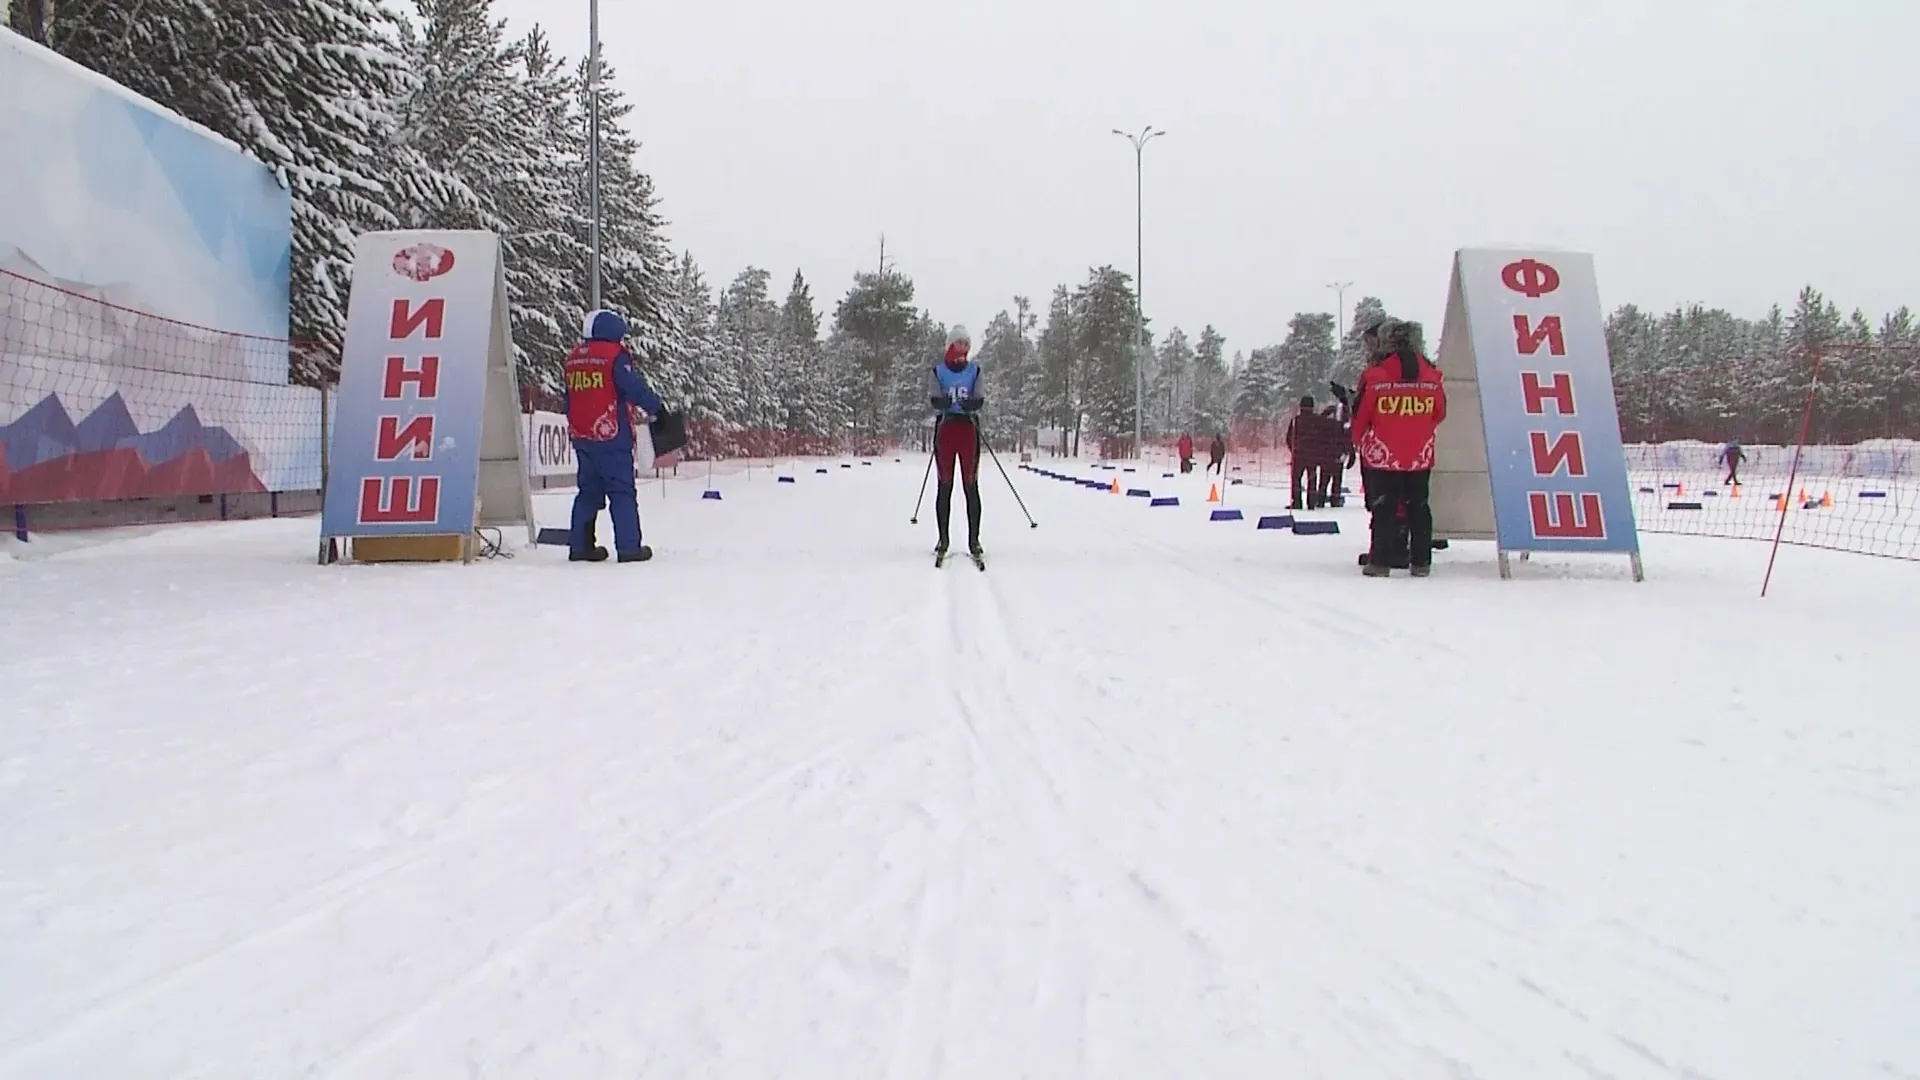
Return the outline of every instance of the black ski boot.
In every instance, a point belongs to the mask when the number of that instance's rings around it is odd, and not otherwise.
[[[935,513],[938,532],[938,539],[935,549],[936,556],[944,556],[950,545],[950,520],[952,497],[952,483],[941,483],[936,485]]]
[[[653,550],[648,546],[643,544],[634,551],[621,553],[616,557],[619,563],[645,562],[653,558]]]
[[[967,519],[969,535],[969,552],[977,561],[982,553],[980,542],[980,533],[982,509],[980,493],[976,484],[965,488]]]
[[[570,549],[568,557],[571,562],[601,562],[607,560],[609,556],[607,549],[596,545],[585,549]]]

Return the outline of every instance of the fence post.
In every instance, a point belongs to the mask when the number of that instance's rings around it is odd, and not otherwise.
[[[320,493],[324,505],[330,469],[330,390],[323,386],[320,390]]]
[[[27,506],[17,503],[14,507],[15,537],[22,543],[29,542],[28,517]]]
[[[1787,485],[1782,494],[1778,523],[1760,593],[1761,598],[1766,597],[1790,507],[1793,503],[1793,485],[1797,480],[1801,459],[1809,436],[1811,417],[1815,402],[1823,360],[1823,348],[1815,346],[1812,369],[1798,442],[1795,447]]]

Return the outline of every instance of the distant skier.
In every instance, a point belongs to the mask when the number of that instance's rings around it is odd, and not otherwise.
[[[565,360],[564,406],[577,462],[577,493],[572,512],[569,548],[570,561],[606,561],[609,552],[595,543],[594,522],[603,504],[609,509],[619,563],[646,561],[653,555],[650,548],[642,544],[635,483],[635,447],[632,412],[636,406],[653,417],[664,413],[664,406],[636,370],[624,342],[630,330],[624,317],[604,308],[586,316],[582,340]]]
[[[1738,472],[1740,465],[1744,463],[1746,457],[1742,448],[1737,440],[1733,440],[1728,443],[1723,452],[1722,459],[1729,471],[1724,483],[1728,485],[1738,486],[1740,482]]]
[[[1222,433],[1216,432],[1210,446],[1210,460],[1206,472],[1220,472],[1224,479],[1224,459],[1228,448]]]
[[[1388,576],[1400,535],[1400,520],[1404,515],[1409,565],[1414,576],[1425,577],[1431,572],[1433,526],[1430,493],[1437,429],[1446,417],[1446,394],[1442,374],[1418,350],[1416,325],[1391,319],[1378,329],[1380,360],[1362,374],[1359,386],[1360,401],[1353,422],[1353,441],[1361,462],[1371,471],[1368,494],[1371,517],[1371,550],[1363,572],[1369,576]]]
[[[949,546],[949,524],[956,465],[966,501],[969,553],[977,560],[984,554],[980,542],[981,500],[978,482],[978,467],[982,440],[976,415],[984,405],[978,364],[969,360],[970,339],[964,328],[956,327],[949,339],[942,361],[932,368],[929,385],[931,405],[936,415],[934,450],[938,478],[935,505],[938,529],[937,554],[943,558]]]
[[[1177,443],[1180,472],[1184,474],[1190,473],[1193,462],[1194,446],[1193,439],[1190,433],[1183,433]]]

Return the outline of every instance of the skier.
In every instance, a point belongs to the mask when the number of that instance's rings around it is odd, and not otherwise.
[[[1180,464],[1180,472],[1185,475],[1191,472],[1194,449],[1193,439],[1190,433],[1183,433],[1177,443],[1177,452]]]
[[[1219,471],[1224,479],[1223,464],[1227,448],[1226,441],[1221,433],[1216,432],[1209,449],[1210,453],[1210,462],[1205,471],[1210,472]]]
[[[1446,395],[1442,374],[1418,351],[1416,326],[1391,318],[1378,329],[1380,360],[1362,374],[1359,386],[1360,402],[1353,421],[1353,443],[1364,466],[1372,470],[1367,493],[1371,512],[1371,550],[1363,571],[1367,576],[1386,577],[1400,536],[1398,519],[1404,514],[1410,567],[1415,577],[1431,574],[1433,518],[1429,498],[1437,429],[1446,417]]]
[[[942,561],[949,546],[949,525],[955,469],[957,465],[966,502],[969,553],[977,563],[984,556],[980,542],[981,500],[978,482],[978,467],[982,442],[976,414],[986,404],[981,389],[979,365],[969,359],[970,339],[964,328],[956,327],[949,339],[942,362],[933,366],[929,380],[930,403],[936,415],[934,453],[938,476],[935,507],[939,534],[935,553]]]
[[[1739,486],[1738,468],[1744,463],[1746,457],[1742,448],[1737,440],[1731,440],[1725,448],[1722,454],[1722,460],[1729,470],[1724,483],[1733,486]]]
[[[635,448],[632,411],[636,406],[651,416],[661,416],[665,408],[637,371],[624,343],[629,331],[627,321],[616,312],[604,309],[591,312],[584,321],[582,342],[573,348],[565,362],[564,406],[577,462],[577,493],[572,512],[569,549],[569,561],[599,562],[609,558],[606,549],[595,543],[594,522],[603,504],[612,518],[617,559],[622,563],[647,561],[653,552],[642,543],[635,484]]]

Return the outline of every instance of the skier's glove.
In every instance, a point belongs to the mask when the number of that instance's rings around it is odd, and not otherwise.
[[[985,403],[985,399],[980,397],[971,397],[964,400],[961,404],[962,410],[968,413],[973,413],[979,411]]]
[[[946,395],[934,395],[930,397],[931,407],[937,411],[944,412],[950,409],[952,404],[951,396]]]

